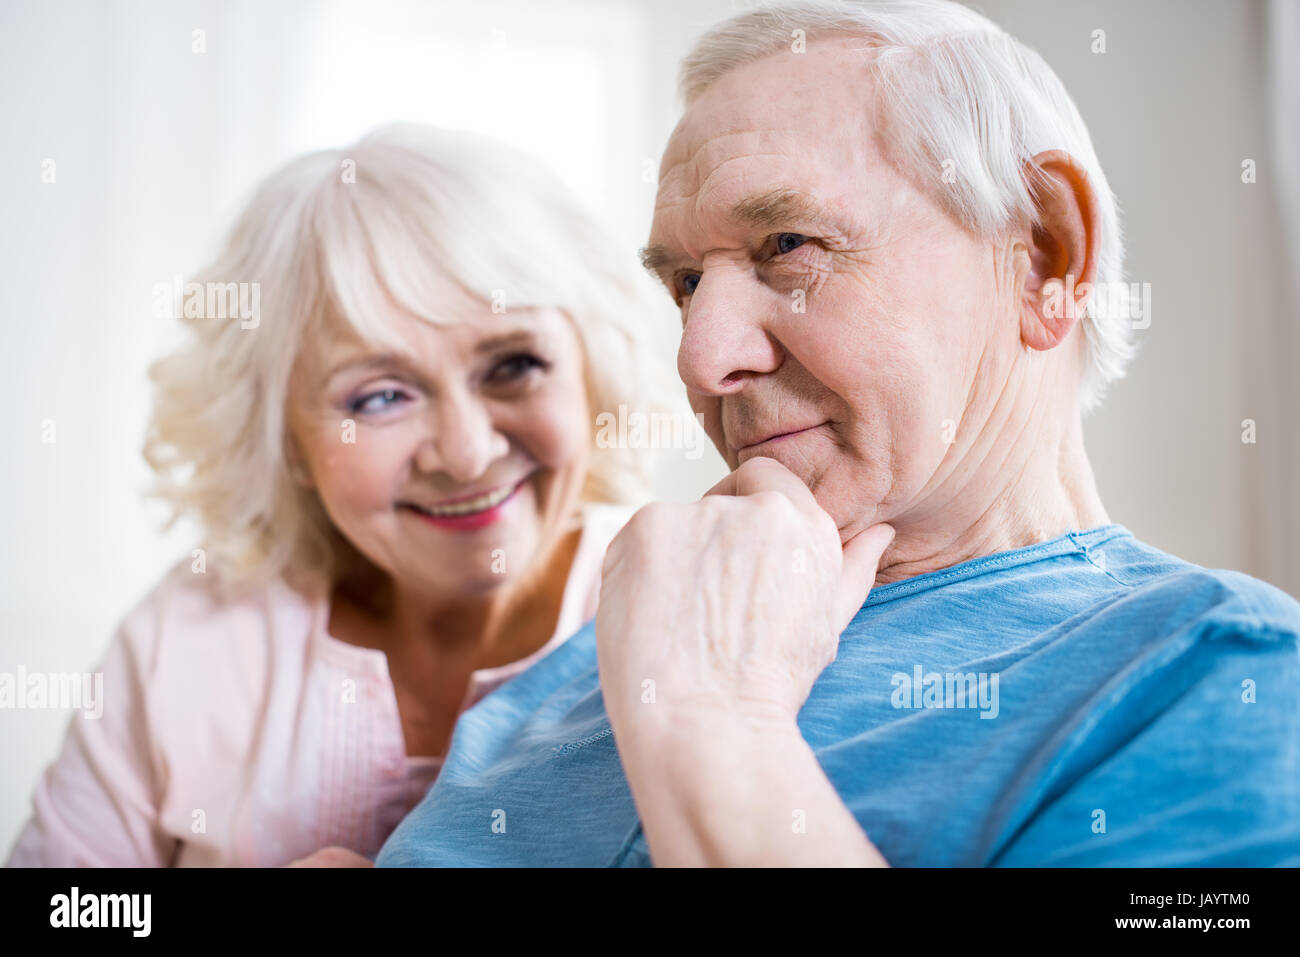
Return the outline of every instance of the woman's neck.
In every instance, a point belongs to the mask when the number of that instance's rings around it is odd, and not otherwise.
[[[402,653],[455,661],[472,671],[507,664],[529,655],[547,643],[554,632],[563,602],[564,593],[582,531],[576,529],[558,537],[521,578],[480,595],[439,594],[405,586],[363,559],[338,581],[331,596],[331,633],[343,640]]]

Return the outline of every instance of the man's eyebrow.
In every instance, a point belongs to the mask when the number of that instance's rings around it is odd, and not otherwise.
[[[657,279],[663,279],[663,269],[672,262],[674,258],[663,245],[651,245],[641,249],[638,254],[642,267]]]
[[[797,190],[782,188],[746,197],[733,204],[727,216],[731,221],[750,227],[773,229],[798,223],[823,222],[829,217],[826,208],[811,196]],[[662,279],[664,269],[678,259],[662,245],[650,245],[638,251],[642,266],[655,277]]]
[[[826,215],[824,207],[808,194],[793,189],[776,189],[739,200],[731,208],[730,217],[734,221],[756,227],[773,228],[798,222],[823,219]]]

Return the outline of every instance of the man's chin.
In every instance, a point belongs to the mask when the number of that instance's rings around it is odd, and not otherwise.
[[[884,519],[864,519],[863,515],[874,516],[878,513],[879,502],[870,501],[861,503],[851,500],[842,493],[843,486],[827,480],[828,466],[812,462],[807,457],[790,455],[779,449],[773,449],[760,455],[748,455],[729,463],[733,471],[750,458],[764,457],[776,460],[808,487],[817,503],[834,521],[839,532],[842,544]]]
[[[818,494],[821,483],[820,478],[826,469],[811,461],[806,455],[797,454],[793,449],[783,449],[778,447],[765,449],[755,454],[750,454],[748,450],[742,450],[732,471],[753,458],[768,458],[778,462],[796,477],[811,490],[821,506],[826,510],[826,503],[822,502]]]

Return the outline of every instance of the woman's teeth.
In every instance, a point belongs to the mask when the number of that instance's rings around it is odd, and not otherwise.
[[[437,517],[453,517],[467,515],[488,510],[497,506],[513,493],[515,486],[507,486],[484,494],[475,498],[452,504],[438,507],[425,507],[419,509]]]

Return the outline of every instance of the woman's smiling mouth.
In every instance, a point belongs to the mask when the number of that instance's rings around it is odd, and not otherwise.
[[[460,530],[471,530],[484,527],[497,521],[504,513],[506,507],[531,476],[527,476],[516,484],[503,486],[467,497],[463,497],[432,505],[419,505],[407,502],[399,503],[399,507],[436,526]]]

